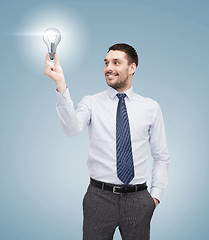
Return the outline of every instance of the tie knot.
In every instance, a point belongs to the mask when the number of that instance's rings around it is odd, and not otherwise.
[[[120,99],[120,100],[125,98],[126,96],[126,94],[124,93],[119,93],[115,95]]]

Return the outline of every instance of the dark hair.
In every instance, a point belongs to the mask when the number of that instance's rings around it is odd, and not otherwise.
[[[138,56],[136,50],[131,46],[127,44],[123,43],[117,43],[119,44],[115,44],[110,47],[109,48],[108,53],[111,50],[117,50],[125,52],[127,56],[128,60],[128,64],[130,65],[131,63],[135,63],[137,67],[138,65]]]

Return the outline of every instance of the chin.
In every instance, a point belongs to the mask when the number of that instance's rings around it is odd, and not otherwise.
[[[113,82],[106,79],[107,84],[112,87],[114,84]]]
[[[118,86],[116,84],[109,82],[107,82],[108,85],[113,88],[116,88]]]

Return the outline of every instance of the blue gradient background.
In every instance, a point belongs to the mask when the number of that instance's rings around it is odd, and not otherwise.
[[[107,88],[103,72],[103,60],[110,45],[119,42],[129,43],[137,49],[140,57],[140,63],[133,80],[133,88],[137,93],[154,99],[160,103],[163,112],[171,161],[169,173],[169,182],[161,203],[156,210],[151,223],[151,239],[160,240],[192,239],[208,239],[208,172],[209,164],[208,152],[209,120],[208,103],[209,35],[209,1],[166,0],[112,1],[47,1],[30,1],[5,1],[1,3],[0,11],[1,59],[1,122],[0,181],[0,240],[62,240],[82,238],[82,199],[89,181],[86,163],[88,151],[88,138],[87,129],[75,138],[68,138],[63,132],[55,109],[56,99],[54,82],[43,75],[43,70],[46,48],[40,35],[27,33],[29,28],[32,33],[36,28],[44,30],[51,23],[66,23],[65,29],[74,29],[72,33],[64,35],[59,47],[60,59],[75,106],[84,95],[94,94]],[[121,239],[117,230],[114,240]],[[149,169],[153,161],[149,156]],[[74,37],[74,43],[69,42]]]

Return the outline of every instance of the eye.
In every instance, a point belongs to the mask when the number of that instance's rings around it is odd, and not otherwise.
[[[108,62],[105,62],[105,66],[108,66]]]
[[[115,61],[114,64],[117,65],[120,63],[117,61]]]

